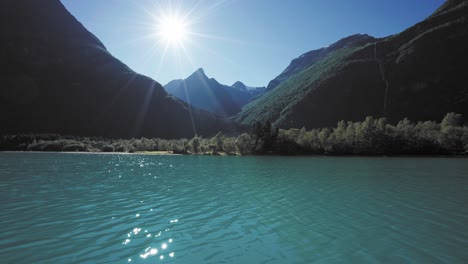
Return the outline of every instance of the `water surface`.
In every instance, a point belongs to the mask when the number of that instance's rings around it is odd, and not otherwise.
[[[127,155],[0,153],[0,262],[5,263],[278,263],[468,263],[468,160],[451,158],[256,157],[157,156]]]

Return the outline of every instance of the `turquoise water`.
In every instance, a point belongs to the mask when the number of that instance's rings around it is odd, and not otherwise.
[[[233,263],[468,263],[468,159],[444,158],[248,157],[161,156],[127,155],[0,153],[0,263]]]

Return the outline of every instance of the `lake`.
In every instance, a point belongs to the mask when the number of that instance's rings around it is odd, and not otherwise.
[[[231,157],[26,153],[0,153],[0,263],[7,263],[468,263],[468,159],[458,158],[282,157]]]

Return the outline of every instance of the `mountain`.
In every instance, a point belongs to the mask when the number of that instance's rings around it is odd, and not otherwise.
[[[243,83],[241,81],[237,81],[231,86],[224,86],[225,90],[228,92],[236,103],[241,108],[252,101],[255,100],[265,93],[266,89],[266,87],[251,87],[247,86]]]
[[[252,98],[264,92],[264,89],[260,88],[248,87],[240,82],[236,82],[234,86],[229,86],[221,84],[214,79],[207,77],[203,69],[200,68],[184,80],[173,80],[164,86],[167,92],[184,101],[194,106],[222,116],[228,117],[240,112],[241,108],[252,100]]]
[[[267,88],[265,87],[256,87],[246,86],[243,82],[239,81],[236,81],[231,87],[235,88],[240,90],[255,91],[259,93],[264,92],[264,90]]]
[[[246,85],[240,81],[236,81],[233,85],[230,85],[234,88],[239,89],[237,90],[247,91],[248,89]]]
[[[312,51],[308,52],[293,60],[290,64],[281,74],[271,81],[269,83],[267,87],[267,92],[275,88],[280,84],[286,80],[299,73],[307,68],[323,59],[332,53],[343,48],[362,45],[369,42],[374,40],[374,38],[365,34],[357,34],[342,39],[335,43],[327,47]]]
[[[0,57],[0,133],[45,132],[79,135],[92,135],[116,137],[158,137],[169,138],[189,137],[196,133],[201,134],[212,134],[219,130],[224,130],[232,128],[229,122],[210,113],[196,109],[167,94],[160,84],[149,78],[136,73],[109,53],[103,44],[68,12],[59,0],[30,1],[26,0],[5,0],[0,3],[1,26]]]
[[[259,121],[270,120],[274,125],[285,128],[296,127],[316,128],[335,125],[340,120],[358,121],[368,116],[380,117],[385,116],[393,123],[406,117],[412,120],[439,120],[448,112],[458,112],[468,117],[468,79],[465,75],[468,64],[468,0],[448,0],[428,18],[400,33],[381,39],[375,39],[366,35],[354,35],[339,41],[329,47],[309,52],[292,61],[288,68],[268,85],[268,92],[258,99],[245,106],[242,111],[234,119],[246,125]]]
[[[200,68],[184,80],[178,80],[172,81],[165,86],[167,92],[188,103],[194,106],[222,116],[229,116],[241,111],[228,92],[224,89],[223,85],[218,82],[213,78],[208,78],[202,68]]]

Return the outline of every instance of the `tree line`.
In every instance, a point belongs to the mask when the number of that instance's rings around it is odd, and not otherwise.
[[[7,151],[36,151],[97,152],[126,152],[163,151],[179,154],[228,155],[259,155],[268,154],[291,155],[456,155],[468,153],[468,128],[464,123],[462,115],[454,113],[448,113],[439,124],[433,121],[413,122],[405,118],[395,125],[389,124],[385,118],[378,118],[368,117],[364,120],[359,122],[347,122],[341,121],[334,127],[308,130],[304,128],[300,129],[292,128],[287,130],[275,128],[269,121],[264,123],[258,122],[254,124],[250,133],[244,133],[238,136],[227,136],[220,132],[211,138],[196,136],[190,139],[160,139],[156,138],[124,139],[109,139],[97,137],[77,137],[52,134],[34,134],[4,135],[0,137],[0,150]]]

